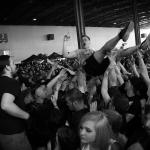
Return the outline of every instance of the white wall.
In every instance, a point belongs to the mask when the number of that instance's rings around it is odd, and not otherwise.
[[[77,41],[76,28],[74,27],[53,26],[52,26],[0,26],[0,33],[7,33],[8,37],[8,43],[0,43],[0,50],[10,50],[10,54],[14,56],[14,60],[19,61],[25,59],[33,54],[37,54],[41,53],[49,55],[54,52],[61,54],[63,42],[63,36],[69,32],[69,33],[71,37],[71,45],[70,49],[73,50],[73,49],[77,49]],[[87,27],[86,30],[86,34],[90,36],[92,45],[93,48],[97,50],[104,45],[104,43],[116,35],[121,30],[117,28],[109,28],[91,27]],[[132,33],[128,41],[127,47],[135,45],[135,42],[134,33]],[[54,40],[46,40],[46,35],[49,34],[54,34]],[[122,41],[121,40],[117,46],[119,47],[121,45]]]

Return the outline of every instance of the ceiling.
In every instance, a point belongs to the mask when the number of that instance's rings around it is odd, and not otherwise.
[[[5,0],[1,3],[0,8],[0,25],[47,25],[68,26],[74,26],[75,24],[74,1],[75,0]],[[83,12],[84,16],[85,26],[96,27],[123,27],[128,21],[133,19],[133,0],[82,0]],[[150,0],[136,0],[137,10],[138,15],[139,19],[139,23],[141,28],[145,28],[150,27]]]

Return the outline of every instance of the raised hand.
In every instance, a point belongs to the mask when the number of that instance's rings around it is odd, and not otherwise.
[[[90,112],[98,111],[97,110],[97,101],[93,102],[90,104]]]

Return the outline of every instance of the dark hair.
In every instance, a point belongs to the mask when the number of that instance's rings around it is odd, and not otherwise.
[[[9,55],[1,55],[0,58],[0,75],[2,75],[5,67],[7,66],[5,65],[10,65],[10,59],[9,61],[10,57]]]
[[[121,114],[120,115],[117,111],[109,109],[107,109],[103,111],[106,115],[111,126],[113,131],[115,132],[113,133],[119,133],[123,122]]]
[[[82,35],[82,38],[85,37],[89,39],[90,41],[90,37],[86,35]]]
[[[66,99],[67,97],[70,101],[74,102],[75,101],[81,102],[84,102],[85,97],[86,96],[77,89],[75,87],[74,89],[68,90],[66,94]]]
[[[66,126],[59,128],[57,132],[57,134],[59,145],[61,150],[77,150],[77,149],[79,145],[79,141],[76,134],[67,126]]]

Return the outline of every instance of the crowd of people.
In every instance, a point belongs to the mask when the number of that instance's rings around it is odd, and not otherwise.
[[[86,35],[82,35],[82,48],[71,52],[67,50],[68,36],[64,36],[62,57],[53,59],[49,57],[40,55],[29,60],[24,61],[16,68],[11,57],[6,55],[0,56],[0,118],[0,149],[5,150],[93,150],[150,150],[150,80],[147,67],[146,62],[150,46],[150,34],[141,44],[125,49],[123,45],[120,49],[116,48],[117,43],[121,40],[126,43],[134,27],[132,20],[128,25],[119,32],[116,36],[105,43],[103,47],[98,50],[91,49],[90,44],[90,38]]]

